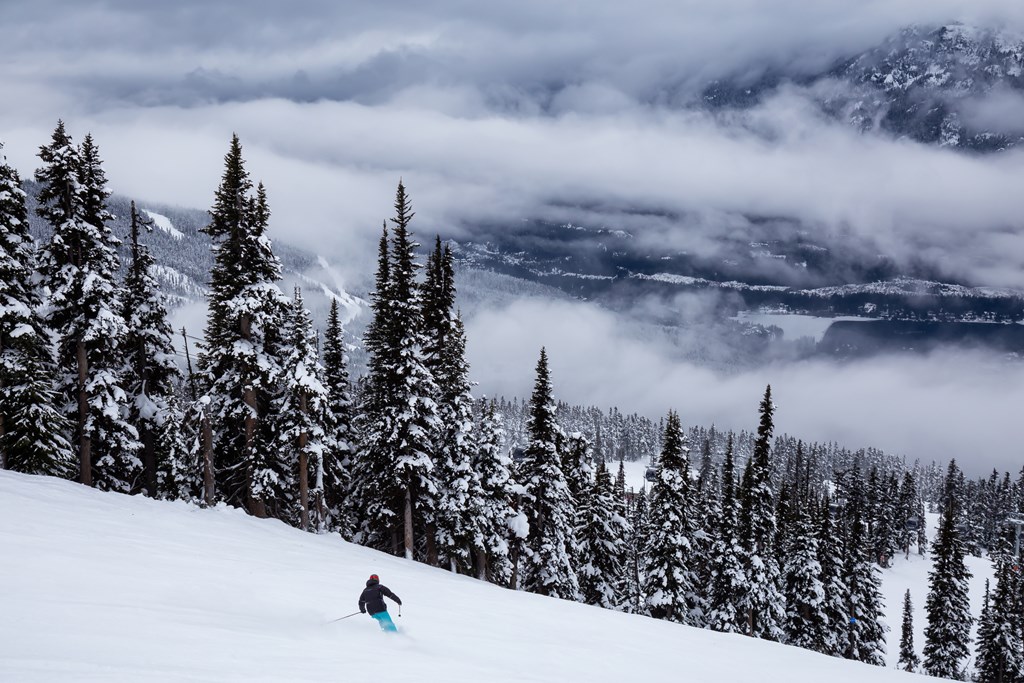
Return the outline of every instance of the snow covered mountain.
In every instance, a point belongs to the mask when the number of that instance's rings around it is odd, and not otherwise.
[[[0,576],[0,680],[24,683],[71,681],[340,681],[359,680],[475,682],[484,681],[618,682],[623,680],[757,683],[776,679],[799,683],[879,683],[911,680],[903,672],[847,661],[744,636],[717,633],[505,589],[349,544],[335,536],[307,534],[273,520],[259,520],[222,505],[212,509],[102,492],[67,481],[0,471],[0,544],[5,549]],[[903,591],[911,587],[917,609],[915,642],[921,648],[927,561],[912,557],[883,572],[889,617],[889,666],[898,657],[899,613]],[[397,636],[383,634],[363,615],[328,623],[353,612],[365,578],[375,572],[403,601]],[[988,562],[968,557],[972,573],[972,604],[977,612]]]
[[[871,49],[839,60],[821,73],[788,73],[775,69],[762,72],[754,82],[744,77],[715,81],[702,92],[701,103],[714,109],[751,107],[785,87],[797,87],[818,103],[824,112],[865,132],[879,131],[923,142],[982,152],[996,151],[1017,145],[1024,139],[1018,113],[1024,96],[1024,37],[989,27],[954,24],[938,27],[910,26]]]

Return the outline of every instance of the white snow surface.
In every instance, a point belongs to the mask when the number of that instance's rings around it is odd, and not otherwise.
[[[169,218],[163,215],[144,209],[143,210],[153,222],[154,225],[168,234],[175,239],[180,240],[184,238],[184,234],[176,228],[173,225]]]
[[[570,682],[673,681],[702,682],[877,683],[918,680],[896,670],[869,666],[734,634],[721,634],[505,589],[346,543],[333,535],[310,535],[273,520],[259,520],[222,505],[212,509],[101,492],[64,480],[0,472],[0,680],[27,683],[42,681],[319,681]],[[401,618],[396,607],[389,608],[400,632],[386,635],[364,614],[327,624],[353,611],[368,574],[374,573],[405,601]],[[921,631],[927,562],[897,559],[896,569],[884,571],[890,614],[899,615],[904,584],[911,583]],[[894,660],[900,622],[891,617],[890,658]]]

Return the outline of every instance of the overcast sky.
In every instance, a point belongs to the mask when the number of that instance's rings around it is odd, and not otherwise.
[[[844,230],[866,236],[897,257],[924,250],[981,284],[1024,288],[1024,152],[975,157],[880,136],[865,136],[822,117],[803,91],[791,87],[742,116],[714,117],[684,107],[707,81],[776,66],[809,73],[873,45],[909,23],[981,22],[1024,36],[1024,5],[1003,0],[643,0],[631,3],[527,0],[499,3],[432,0],[380,3],[175,0],[11,0],[1,3],[0,134],[7,157],[26,175],[36,167],[35,153],[62,117],[77,140],[90,130],[100,146],[113,190],[143,200],[203,208],[210,206],[231,132],[240,133],[252,175],[266,182],[274,215],[271,235],[315,250],[352,272],[367,265],[400,176],[412,192],[420,234],[465,234],[482,221],[564,215],[565,205],[604,206],[587,219],[617,221],[625,209],[722,216],[743,213],[792,216],[822,230]],[[548,344],[564,398],[659,414],[674,406],[686,420],[752,427],[763,383],[780,383],[780,425],[813,438],[892,447],[913,457],[952,457],[1020,468],[1006,405],[1021,405],[1018,366],[991,373],[985,359],[918,359],[911,363],[789,367],[727,378],[676,363],[664,349],[622,333],[602,311],[579,303],[562,310],[523,301],[496,319],[480,316],[470,324],[470,346],[482,390],[526,391],[540,344]],[[978,122],[1024,120],[1021,97],[1000,91],[968,113]],[[648,229],[685,247],[707,237],[660,221]],[[991,437],[982,456],[957,436],[980,423]],[[621,354],[611,361],[600,353],[605,337]],[[700,230],[727,229],[729,222],[705,221]]]

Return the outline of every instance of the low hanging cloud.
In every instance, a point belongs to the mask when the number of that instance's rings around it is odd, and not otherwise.
[[[267,182],[279,237],[342,259],[373,244],[399,176],[413,193],[421,234],[469,235],[482,223],[507,225],[535,218],[621,227],[682,249],[704,248],[748,216],[784,216],[826,233],[850,232],[900,260],[937,248],[946,251],[949,271],[988,286],[1024,286],[1024,254],[1004,236],[1016,236],[1024,201],[1016,190],[1024,161],[1019,152],[980,158],[853,131],[823,117],[804,92],[787,88],[752,111],[715,117],[686,107],[709,80],[774,67],[813,71],[871,46],[909,23],[936,24],[960,19],[1018,29],[1024,26],[1024,9],[995,0],[911,0],[899,3],[784,0],[720,2],[645,0],[638,5],[524,2],[473,7],[445,0],[354,7],[312,0],[298,13],[269,2],[84,3],[52,0],[0,6],[9,58],[0,85],[11,106],[0,112],[0,136],[13,163],[29,174],[58,116],[79,136],[92,130],[104,154],[114,190],[144,199],[204,208],[210,203],[229,135],[240,133],[253,174]],[[1015,101],[994,96],[975,115],[1003,118]]]
[[[540,347],[547,349],[556,399],[574,404],[641,413],[655,420],[674,408],[686,424],[756,430],[759,400],[770,383],[776,405],[776,432],[819,443],[835,442],[852,449],[875,447],[913,462],[944,462],[954,457],[969,476],[983,476],[995,468],[1016,473],[1021,464],[1016,428],[1018,407],[1024,399],[1024,364],[1007,364],[984,354],[938,353],[928,356],[886,356],[840,364],[823,360],[773,365],[753,370],[719,372],[678,359],[677,348],[663,340],[638,337],[620,318],[588,303],[521,299],[497,310],[482,312],[467,323],[469,359],[479,395],[529,397]]]
[[[421,242],[436,233],[471,239],[479,225],[513,231],[525,221],[539,219],[629,230],[639,240],[697,253],[713,252],[720,239],[754,239],[765,217],[797,221],[810,235],[851,234],[862,247],[900,259],[929,258],[976,284],[1024,288],[1023,151],[975,157],[876,134],[861,134],[823,116],[811,93],[787,86],[749,111],[712,114],[691,106],[713,78],[755,79],[771,68],[807,74],[875,46],[907,24],[940,25],[961,19],[1024,34],[1024,4],[995,0],[721,0],[641,0],[631,3],[529,0],[469,4],[454,0],[355,3],[309,0],[298,9],[268,0],[141,2],[135,0],[0,2],[6,65],[0,72],[0,134],[6,156],[28,176],[59,117],[78,140],[90,130],[100,146],[113,190],[143,201],[209,208],[232,132],[240,134],[250,172],[266,183],[273,213],[270,236],[308,248],[337,264],[348,282],[367,281],[382,220],[390,215],[395,185],[401,177],[411,192]],[[688,362],[670,338],[626,334],[620,320],[587,303],[517,301],[493,311],[482,308],[469,319],[469,349],[482,392],[527,396],[538,349],[547,344],[560,398],[659,416],[673,406],[690,422],[750,429],[764,384],[771,383],[779,401],[778,428],[808,439],[879,447],[913,457],[1007,462],[1013,455],[1008,406],[1020,405],[1021,369],[966,355],[884,359],[840,365],[818,361],[724,374]],[[972,124],[1007,123],[1024,105],[1017,94],[996,92],[967,110]],[[680,299],[679,310],[699,319],[707,302]]]

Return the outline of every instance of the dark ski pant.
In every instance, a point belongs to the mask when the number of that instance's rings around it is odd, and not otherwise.
[[[378,623],[382,631],[389,632],[396,632],[397,628],[387,611],[384,611],[371,615]]]

